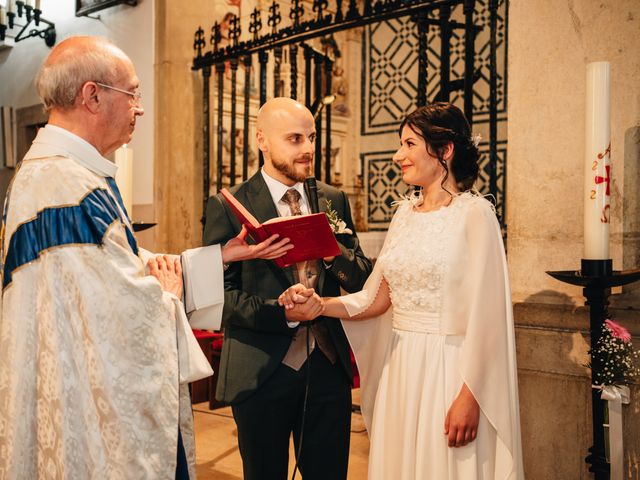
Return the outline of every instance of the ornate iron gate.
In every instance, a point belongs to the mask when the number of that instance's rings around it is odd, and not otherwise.
[[[506,60],[502,62],[503,74],[498,75],[498,47],[506,54],[506,22],[507,4],[492,0],[388,0],[365,1],[362,5],[354,0],[313,0],[310,12],[305,11],[305,1],[291,0],[286,22],[279,2],[273,0],[266,13],[255,8],[242,25],[239,16],[227,15],[221,23],[215,22],[208,34],[200,27],[195,33],[193,70],[201,70],[203,77],[203,200],[206,205],[211,183],[211,107],[210,86],[213,73],[217,89],[215,107],[216,133],[215,185],[218,190],[225,184],[234,185],[239,178],[247,179],[251,154],[249,150],[252,71],[258,63],[259,105],[267,101],[268,63],[271,71],[272,94],[302,100],[314,113],[317,129],[315,176],[331,184],[332,80],[333,64],[340,52],[331,35],[337,32],[363,27],[363,84],[379,88],[366,77],[376,68],[376,59],[365,50],[372,45],[373,29],[398,27],[410,41],[417,78],[399,77],[409,95],[409,101],[395,109],[398,119],[376,128],[370,114],[372,91],[362,97],[361,136],[397,130],[400,118],[414,108],[430,101],[442,100],[460,103],[473,128],[480,124],[487,124],[488,140],[481,144],[484,155],[481,172],[481,190],[496,197],[499,217],[504,219],[504,203],[506,140],[498,138],[498,124],[506,121]],[[370,206],[382,208],[381,222],[373,221],[369,207],[369,222],[384,228],[389,206],[387,191],[378,198],[369,197]],[[225,148],[223,121],[225,115],[230,116],[226,163],[223,155]],[[486,94],[479,95],[474,89],[474,82],[485,83]],[[313,39],[322,39],[322,51],[309,44]],[[478,52],[476,38],[484,40]],[[384,187],[391,190],[398,187],[395,183]],[[360,155],[362,163],[371,152]],[[225,77],[229,88],[225,93]],[[376,173],[369,172],[371,181]],[[389,97],[378,95],[377,100]],[[266,27],[262,26],[266,14]]]

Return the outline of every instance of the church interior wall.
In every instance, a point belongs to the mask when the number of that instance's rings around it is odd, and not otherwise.
[[[136,123],[136,132],[129,146],[134,150],[133,187],[134,220],[152,220],[147,212],[153,203],[154,137],[155,100],[154,95],[154,0],[138,0],[137,7],[116,6],[90,15],[99,19],[75,16],[76,0],[41,0],[42,16],[55,23],[58,43],[68,37],[75,35],[98,35],[108,38],[125,51],[133,61],[140,81],[145,115]],[[16,43],[11,47],[0,49],[0,105],[21,108],[39,104],[40,100],[35,90],[34,77],[50,50],[41,38],[30,38]],[[12,175],[13,169],[0,168],[0,177],[5,185]],[[137,210],[146,213],[146,218],[137,218]],[[6,6],[6,0],[0,0],[0,5]]]
[[[586,64],[595,61],[608,61],[611,65],[611,115],[612,177],[611,252],[615,269],[632,268],[623,264],[625,234],[638,233],[638,211],[623,212],[625,198],[637,196],[637,177],[631,178],[632,170],[637,171],[637,148],[625,144],[625,136],[640,125],[640,86],[637,81],[640,70],[640,4],[635,0],[591,2],[587,0],[564,2],[538,0],[531,2],[511,2],[509,40],[509,117],[508,213],[510,265],[514,301],[524,301],[533,295],[546,303],[575,303],[581,301],[581,289],[561,284],[545,274],[545,270],[568,270],[577,268],[583,247],[583,177],[585,129]],[[636,231],[625,231],[625,227]]]
[[[528,478],[593,478],[584,459],[591,444],[590,381],[585,364],[587,360],[589,321],[581,289],[558,282],[544,272],[551,270],[578,270],[583,250],[583,178],[585,127],[586,65],[597,60],[611,63],[611,115],[612,177],[611,252],[614,270],[638,268],[639,211],[638,206],[639,166],[640,85],[637,80],[640,69],[640,4],[633,0],[591,2],[587,0],[566,1],[537,0],[529,2],[511,1],[509,25],[509,109],[507,185],[508,260],[512,285],[517,337],[521,410],[525,468]],[[632,404],[624,408],[625,478],[638,478],[640,467],[640,410],[637,398],[639,390],[636,385],[632,390]],[[632,332],[635,346],[640,345],[638,317],[639,297],[637,286],[613,290],[610,313]]]
[[[583,189],[585,81],[587,63],[602,60],[612,62],[612,198],[611,249],[615,269],[640,267],[640,85],[637,80],[640,69],[640,4],[635,0],[537,0],[509,2],[508,112],[510,124],[500,126],[508,141],[506,212],[508,258],[515,308],[522,424],[527,479],[591,479],[583,459],[590,444],[590,383],[585,363],[588,346],[588,314],[580,288],[563,285],[545,274],[546,270],[570,270],[579,268],[583,237],[582,204]],[[139,0],[137,8],[117,7],[100,12],[101,21],[73,16],[74,0],[42,0],[44,15],[56,22],[59,40],[73,34],[100,34],[112,39],[131,56],[141,80],[145,111],[131,145],[135,152],[134,181],[134,219],[159,222],[142,238],[142,246],[174,252],[201,244],[202,192],[202,74],[191,71],[193,34],[199,24],[208,32],[217,14],[218,2],[195,0],[187,3],[168,0]],[[30,39],[0,53],[0,105],[28,106],[37,103],[32,79],[49,50],[40,39]],[[363,200],[366,178],[359,187],[355,179],[363,148],[392,150],[397,144],[397,133],[388,133],[383,146],[371,146],[360,133],[360,125],[342,125],[344,153],[340,160],[343,187],[351,194],[352,206]],[[630,478],[640,478],[640,390],[634,386],[631,405],[625,408],[625,466]],[[361,31],[345,36],[345,69],[349,71],[347,106],[356,119],[361,113]],[[612,312],[634,334],[634,343],[640,346],[639,289],[626,287],[612,296]],[[216,84],[212,76],[211,91],[214,96]]]
[[[203,120],[203,77],[201,71],[194,72],[190,69],[194,54],[192,47],[194,31],[201,25],[208,41],[211,26],[217,21],[221,22],[228,13],[239,15],[246,31],[249,13],[257,6],[264,5],[251,0],[230,4],[195,1],[183,6],[167,0],[157,0],[156,5],[157,54],[156,59],[157,103],[160,114],[156,119],[156,135],[157,149],[155,179],[155,210],[158,227],[154,229],[154,242],[157,248],[166,251],[175,251],[200,245],[202,232],[203,188],[202,168],[203,146],[202,136]],[[333,124],[332,149],[336,154],[333,158],[333,183],[338,184],[348,193],[353,205],[357,204],[362,185],[355,181],[360,139],[357,128],[359,110],[358,93],[361,30],[351,32],[336,35],[341,51],[341,60],[336,65],[349,65],[338,75],[334,67],[334,87],[344,93],[337,95],[332,114]],[[216,193],[217,171],[217,105],[218,89],[217,76],[214,69],[210,79],[210,194]],[[223,77],[223,187],[229,184],[230,83],[230,72],[226,68]],[[258,107],[258,64],[254,57],[250,105],[249,176],[257,170],[257,147],[255,141],[255,118]],[[242,129],[244,67],[238,67],[238,107],[237,128]],[[281,73],[284,89],[281,94],[289,96],[289,67],[285,56]],[[267,74],[268,99],[273,96],[274,90],[272,75]],[[304,79],[298,76],[298,98],[304,100]],[[240,136],[238,137],[236,155],[238,163],[242,159]],[[267,66],[268,73],[273,71],[273,56]],[[282,12],[289,8],[287,2],[280,2]],[[305,2],[306,11],[311,11],[311,2]],[[299,69],[304,64],[300,50]],[[236,181],[241,181],[239,167]],[[177,181],[185,188],[175,188]]]

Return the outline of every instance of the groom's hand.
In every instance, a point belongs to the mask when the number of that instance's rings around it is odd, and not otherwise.
[[[310,321],[321,315],[324,309],[323,299],[314,293],[308,297],[304,303],[296,303],[292,309],[285,310],[285,317],[288,322],[299,322]]]
[[[305,286],[299,283],[288,288],[279,296],[278,301],[279,305],[284,307],[287,310],[293,309],[296,304],[306,303],[309,298],[314,294],[314,289],[305,287]]]
[[[288,238],[279,239],[279,235],[275,234],[262,242],[255,245],[249,244],[245,241],[247,234],[247,229],[243,226],[239,235],[229,240],[222,248],[222,253],[223,263],[228,264],[234,262],[258,258],[270,260],[280,257],[293,247]]]

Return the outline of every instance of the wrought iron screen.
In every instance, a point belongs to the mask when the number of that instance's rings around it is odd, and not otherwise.
[[[409,17],[391,19],[365,27],[362,36],[363,54],[361,109],[361,133],[366,139],[362,144],[360,159],[362,171],[366,172],[367,218],[369,229],[377,230],[386,229],[395,209],[390,203],[409,191],[391,160],[397,144],[398,126],[406,115],[418,106],[418,72],[419,38],[417,29]],[[506,1],[497,5],[495,35],[496,47],[496,89],[491,91],[491,13],[489,0],[475,0],[474,23],[478,28],[475,40],[473,103],[473,133],[481,135],[480,148],[481,154],[480,175],[476,186],[481,193],[494,195],[498,217],[504,219],[505,208],[504,193],[506,185],[506,128],[507,46],[506,42],[508,5]],[[426,56],[427,62],[427,100],[445,99],[464,108],[463,78],[465,73],[464,11],[461,4],[446,12],[441,10],[429,12],[428,17],[434,21],[428,27]],[[496,132],[494,157],[491,153],[491,117],[492,95],[496,105]],[[449,96],[441,95],[443,75],[451,86]],[[443,13],[452,21],[444,25],[451,30],[443,32],[443,22],[434,23],[442,18]],[[449,49],[442,43],[448,40]]]
[[[404,187],[390,160],[397,143],[397,127],[403,116],[418,106],[437,100],[447,100],[460,105],[476,131],[481,129],[484,136],[481,190],[496,197],[501,219],[504,213],[504,187],[506,151],[505,139],[498,136],[499,126],[506,123],[506,1],[499,5],[498,0],[380,0],[359,2],[355,0],[313,1],[292,0],[286,4],[274,0],[264,12],[255,7],[249,14],[226,14],[206,32],[200,27],[195,33],[193,70],[203,73],[203,203],[207,201],[212,184],[218,189],[246,179],[250,171],[262,163],[250,147],[256,109],[272,96],[289,96],[303,101],[314,113],[317,129],[315,176],[329,183],[340,175],[334,168],[336,148],[332,148],[332,98],[335,63],[341,53],[333,34],[362,29],[362,91],[360,121],[361,137],[359,183],[366,191],[365,217],[370,229],[385,229],[391,215],[390,203]],[[370,141],[377,136],[389,139],[395,135],[392,145]],[[215,81],[213,96],[210,91],[212,75]],[[211,150],[215,156],[211,173]],[[211,136],[216,141],[211,149]],[[211,132],[212,119],[216,130]]]

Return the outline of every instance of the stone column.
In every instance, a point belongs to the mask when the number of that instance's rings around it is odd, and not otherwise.
[[[202,72],[191,72],[191,66],[194,53],[192,48],[194,32],[201,24],[207,37],[210,27],[206,14],[210,2],[203,0],[183,3],[166,0],[157,0],[156,5],[156,57],[155,61],[156,97],[155,139],[156,151],[154,181],[155,215],[158,226],[154,229],[156,251],[176,252],[200,245],[202,230],[200,220],[202,212]]]

